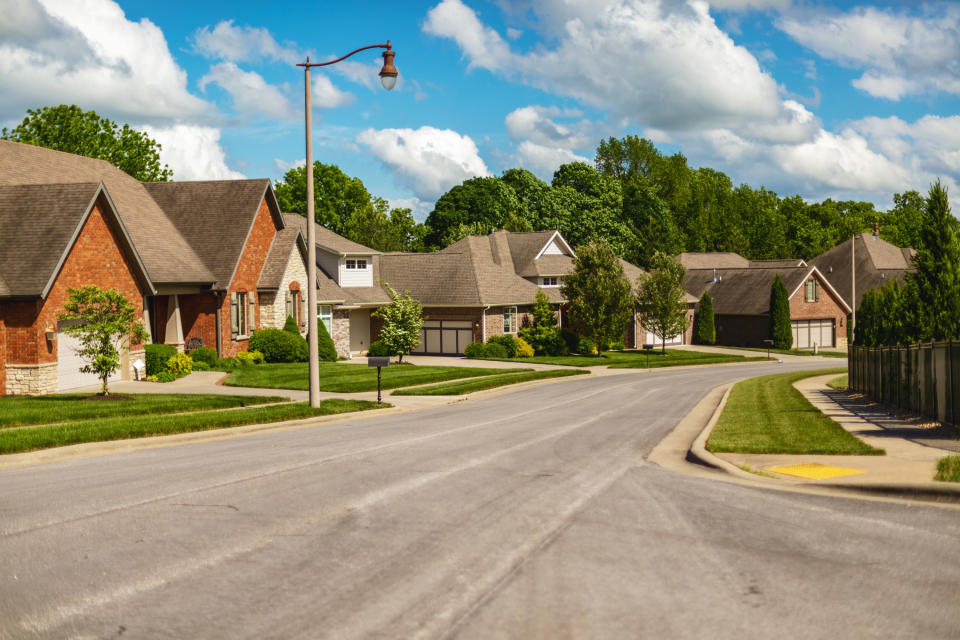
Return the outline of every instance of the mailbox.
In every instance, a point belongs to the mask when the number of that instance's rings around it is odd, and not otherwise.
[[[374,367],[382,367],[389,366],[390,362],[390,357],[368,357],[368,366]]]

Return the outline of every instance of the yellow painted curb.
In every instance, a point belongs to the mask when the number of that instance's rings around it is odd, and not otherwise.
[[[832,466],[816,463],[801,464],[771,467],[767,467],[763,470],[783,474],[818,480],[867,473],[862,470]]]

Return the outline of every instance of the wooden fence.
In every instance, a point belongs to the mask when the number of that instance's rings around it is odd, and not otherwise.
[[[849,389],[860,392],[879,402],[951,425],[960,426],[960,342],[949,341],[925,343],[907,346],[877,347],[850,347],[848,354]]]

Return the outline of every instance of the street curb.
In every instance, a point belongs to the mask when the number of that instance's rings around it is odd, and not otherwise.
[[[706,443],[712,431],[722,414],[734,384],[728,384],[721,399],[710,418],[691,445],[687,454],[687,459],[692,462],[724,471],[728,474],[745,479],[757,480],[756,474],[745,471],[733,464],[714,455],[706,449]]]

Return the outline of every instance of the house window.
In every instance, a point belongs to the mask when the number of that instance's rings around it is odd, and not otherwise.
[[[255,302],[252,294],[245,292],[235,292],[231,294],[231,335],[232,339],[245,338],[249,333],[255,309]]]
[[[806,282],[805,295],[805,301],[810,302],[814,302],[818,300],[818,289],[816,280],[811,279]]]
[[[320,305],[318,317],[326,329],[328,334],[332,335],[332,305]]]
[[[559,287],[559,278],[555,276],[550,276],[546,277],[541,277],[541,287]]]
[[[503,333],[508,334],[517,332],[517,307],[505,307],[503,311]]]
[[[346,259],[346,268],[349,270],[365,270],[367,267],[367,263],[366,259]]]

